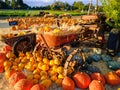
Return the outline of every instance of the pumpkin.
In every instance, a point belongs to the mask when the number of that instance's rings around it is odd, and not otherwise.
[[[104,86],[105,84],[105,79],[104,75],[103,75],[100,73],[92,73],[91,76],[92,80],[96,80],[100,81]]]
[[[95,62],[97,62],[101,60],[101,56],[97,54],[94,54],[90,56]]]
[[[12,47],[8,45],[7,45],[3,47],[2,50],[4,53],[9,53],[7,52],[12,51]]]
[[[92,59],[90,56],[86,56],[86,62],[89,64],[91,64],[93,60]]]
[[[111,85],[116,85],[120,84],[120,79],[119,75],[118,77],[116,73],[111,71],[111,72],[106,73],[105,76],[106,82]]]
[[[101,55],[102,60],[106,62],[111,61],[113,59],[108,55],[103,55],[105,54]]]
[[[5,78],[8,79],[10,78],[13,73],[17,72],[17,71],[12,69],[10,70],[6,70],[5,73]]]
[[[83,89],[88,88],[89,84],[90,84],[91,80],[90,76],[86,73],[84,72],[78,72],[73,75],[73,80],[74,80],[76,85],[78,88],[82,88]]]
[[[118,61],[114,60],[107,62],[108,68],[113,69],[111,70],[115,70],[120,69],[120,63]]]
[[[93,48],[93,53],[97,54],[101,54],[102,52],[100,48]]]
[[[62,82],[62,89],[65,90],[74,90],[75,86],[74,81],[70,78],[66,76],[66,78],[65,76]]]
[[[25,79],[27,77],[21,72],[16,72],[14,73],[10,76],[9,81],[10,85],[14,86],[16,82],[17,83],[20,79]]]
[[[93,73],[95,72],[99,72],[100,73],[101,72],[99,68],[96,66],[88,65],[87,69],[86,70]]]
[[[4,67],[3,63],[4,65],[3,61],[1,64],[0,62],[0,73],[3,73],[4,71]]]
[[[6,54],[2,52],[0,52],[0,63],[3,63],[6,59]]]
[[[89,85],[89,90],[105,90],[103,85],[100,81],[96,80],[92,80],[90,84]]]
[[[21,79],[14,85],[14,89],[17,90],[30,90],[31,89],[33,85],[32,81],[30,81],[27,79]]]
[[[34,84],[30,90],[46,90],[46,88],[41,84],[35,84],[35,86]]]
[[[119,69],[114,72],[120,77],[120,69]]]
[[[51,86],[52,82],[50,79],[45,79],[41,81],[41,84],[47,88],[47,89]]]

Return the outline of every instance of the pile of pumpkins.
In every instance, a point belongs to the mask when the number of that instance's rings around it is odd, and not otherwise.
[[[12,48],[10,46],[6,46],[4,47],[3,47],[1,52],[0,53],[0,73],[5,73],[5,77],[6,77],[10,85],[16,90],[45,90],[49,89],[52,84],[53,83],[54,83],[60,87],[63,89],[61,90],[75,90],[76,87],[80,89],[98,90],[105,90],[105,84],[114,85],[120,85],[120,69],[116,69],[118,70],[107,72],[104,76],[103,74],[98,72],[94,72],[90,74],[85,73],[87,72],[77,71],[70,71],[72,69],[69,69],[70,72],[70,76],[62,76],[62,70],[65,68],[61,67],[58,71],[57,68],[61,66],[60,65],[58,61],[56,61],[56,64],[54,68],[55,69],[57,73],[56,75],[57,77],[52,77],[52,75],[54,76],[55,73],[53,72],[50,73],[52,74],[50,78],[40,78],[42,76],[38,76],[39,75],[35,73],[42,73],[42,75],[44,77],[46,74],[47,71],[47,76],[50,72],[51,68],[53,68],[53,66],[49,66],[49,68],[45,67],[35,72],[35,70],[30,68],[26,68],[31,72],[29,72],[26,74],[23,67],[20,63],[19,65],[20,68],[11,66],[14,65],[18,64],[12,61],[17,60],[15,61],[19,62],[19,59],[24,61],[21,62],[21,63],[24,62],[25,65],[25,59],[22,59],[26,56],[22,53],[19,53],[20,57],[16,58],[15,57],[13,53],[11,53]],[[37,76],[32,77],[31,76],[27,77],[28,73],[30,75],[34,73]],[[10,61],[12,62],[6,63],[8,59],[9,58],[9,62]],[[50,61],[46,61],[46,62],[42,64],[44,64],[49,62]],[[32,64],[34,59],[32,59],[31,58]],[[35,81],[38,79],[40,79],[40,81]],[[36,78],[33,80],[31,79]],[[27,54],[30,55],[32,54]],[[40,61],[40,56],[39,59]],[[35,66],[30,66],[33,67]],[[37,53],[36,55],[38,55]],[[10,58],[8,57],[12,57]],[[41,60],[43,60],[42,58]],[[51,64],[53,64],[52,62]]]
[[[28,30],[29,28],[33,28],[37,26],[45,25],[50,26],[57,26],[57,18],[47,17],[49,18],[41,17],[30,17],[28,18],[10,18],[7,20],[8,22],[13,21],[18,21],[18,25],[15,25],[11,27],[11,30],[15,31],[16,30]],[[79,20],[72,18],[61,18],[60,20],[59,18],[59,23],[61,27],[63,24],[66,24],[70,26],[70,25],[74,25],[75,23],[79,23]]]

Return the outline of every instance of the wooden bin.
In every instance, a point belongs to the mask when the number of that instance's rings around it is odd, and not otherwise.
[[[74,40],[77,36],[77,34],[70,34],[60,35],[56,35],[47,33],[43,33],[45,34],[42,34],[45,40],[49,47],[56,47],[70,42]],[[40,35],[39,33],[39,35],[41,39],[42,40],[41,36]]]

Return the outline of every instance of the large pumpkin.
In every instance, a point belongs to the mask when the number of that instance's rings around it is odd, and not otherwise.
[[[74,90],[75,86],[74,82],[71,78],[67,77],[64,77],[63,81],[62,82],[62,89],[65,90]]]
[[[14,89],[17,90],[30,90],[31,89],[33,85],[32,81],[30,81],[27,79],[21,79],[14,85]]]
[[[105,79],[104,75],[103,75],[100,73],[92,73],[91,76],[92,80],[97,80],[101,82],[101,84],[102,82],[104,86],[105,84]]]
[[[100,81],[96,80],[92,80],[90,84],[89,85],[89,90],[105,90],[103,85]]]
[[[73,80],[74,80],[76,85],[78,88],[82,88],[83,89],[88,88],[89,85],[91,81],[91,79],[87,73],[83,72],[78,72],[73,75]]]
[[[10,85],[14,86],[16,82],[17,83],[20,79],[25,79],[27,77],[21,72],[16,72],[14,73],[10,76],[9,81]]]
[[[116,85],[120,84],[120,78],[116,73],[111,71],[112,72],[109,72],[105,74],[105,78],[108,84],[112,85]]]
[[[120,69],[119,69],[114,72],[120,77]]]
[[[46,90],[46,88],[41,84],[35,84],[35,86],[34,84],[30,90]]]

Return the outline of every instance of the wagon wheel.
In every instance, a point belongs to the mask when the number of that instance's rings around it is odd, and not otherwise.
[[[24,53],[28,51],[30,51],[34,49],[33,45],[31,43],[29,38],[23,38],[15,42],[15,44],[13,46],[13,51],[16,56],[20,55],[19,54],[19,52],[23,52]]]

